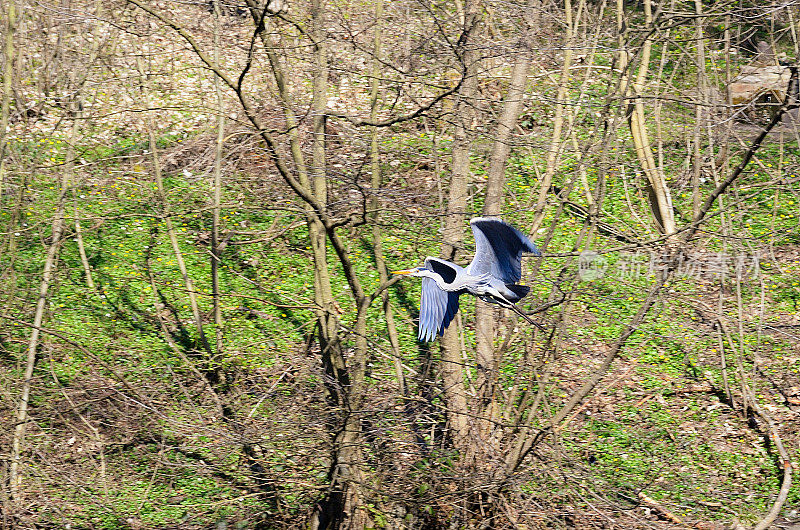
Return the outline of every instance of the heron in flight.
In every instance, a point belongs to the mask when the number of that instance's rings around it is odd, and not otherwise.
[[[509,224],[497,218],[481,217],[470,221],[476,245],[475,255],[468,267],[463,268],[449,261],[430,256],[426,258],[422,267],[392,272],[397,274],[422,277],[422,297],[419,318],[419,330],[418,337],[421,342],[429,342],[442,335],[459,310],[459,295],[471,294],[487,302],[496,304],[513,310],[530,322],[537,324],[514,305],[531,291],[529,287],[516,284],[521,278],[521,257],[524,252],[539,255],[539,251],[527,236]]]

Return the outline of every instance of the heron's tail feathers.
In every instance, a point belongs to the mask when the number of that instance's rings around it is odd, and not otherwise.
[[[505,287],[514,294],[514,297],[509,297],[508,300],[513,303],[515,303],[525,297],[530,291],[530,287],[522,285],[512,284],[505,284]]]

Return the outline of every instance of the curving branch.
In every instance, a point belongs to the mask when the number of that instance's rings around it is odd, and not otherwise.
[[[462,73],[456,84],[450,89],[440,94],[424,105],[420,107],[413,112],[406,115],[381,120],[365,119],[334,111],[327,110],[325,115],[329,116],[346,119],[352,124],[358,126],[385,127],[391,126],[399,123],[415,119],[421,116],[442,100],[454,94],[460,90],[467,76],[467,68],[462,64]]]

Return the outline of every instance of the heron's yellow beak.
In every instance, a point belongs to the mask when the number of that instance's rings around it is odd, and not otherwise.
[[[404,270],[394,271],[390,272],[393,274],[404,275],[412,274],[410,273],[414,272],[414,269],[410,269],[412,270]]]

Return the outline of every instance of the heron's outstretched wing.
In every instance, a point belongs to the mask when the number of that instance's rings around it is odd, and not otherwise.
[[[419,330],[418,337],[421,342],[430,342],[434,340],[437,334],[441,336],[453,319],[459,308],[459,294],[455,292],[448,292],[440,289],[434,280],[430,278],[422,278],[422,296],[419,320]]]
[[[463,269],[455,264],[446,260],[429,256],[425,260],[424,264],[425,268],[439,275],[445,284],[453,284],[459,276],[459,274]]]
[[[473,231],[476,247],[475,255],[468,269],[471,275],[489,274],[505,283],[517,283],[521,278],[521,253],[526,252],[539,254],[538,250],[528,237],[512,226],[499,219],[483,217],[472,219],[470,223]]]

